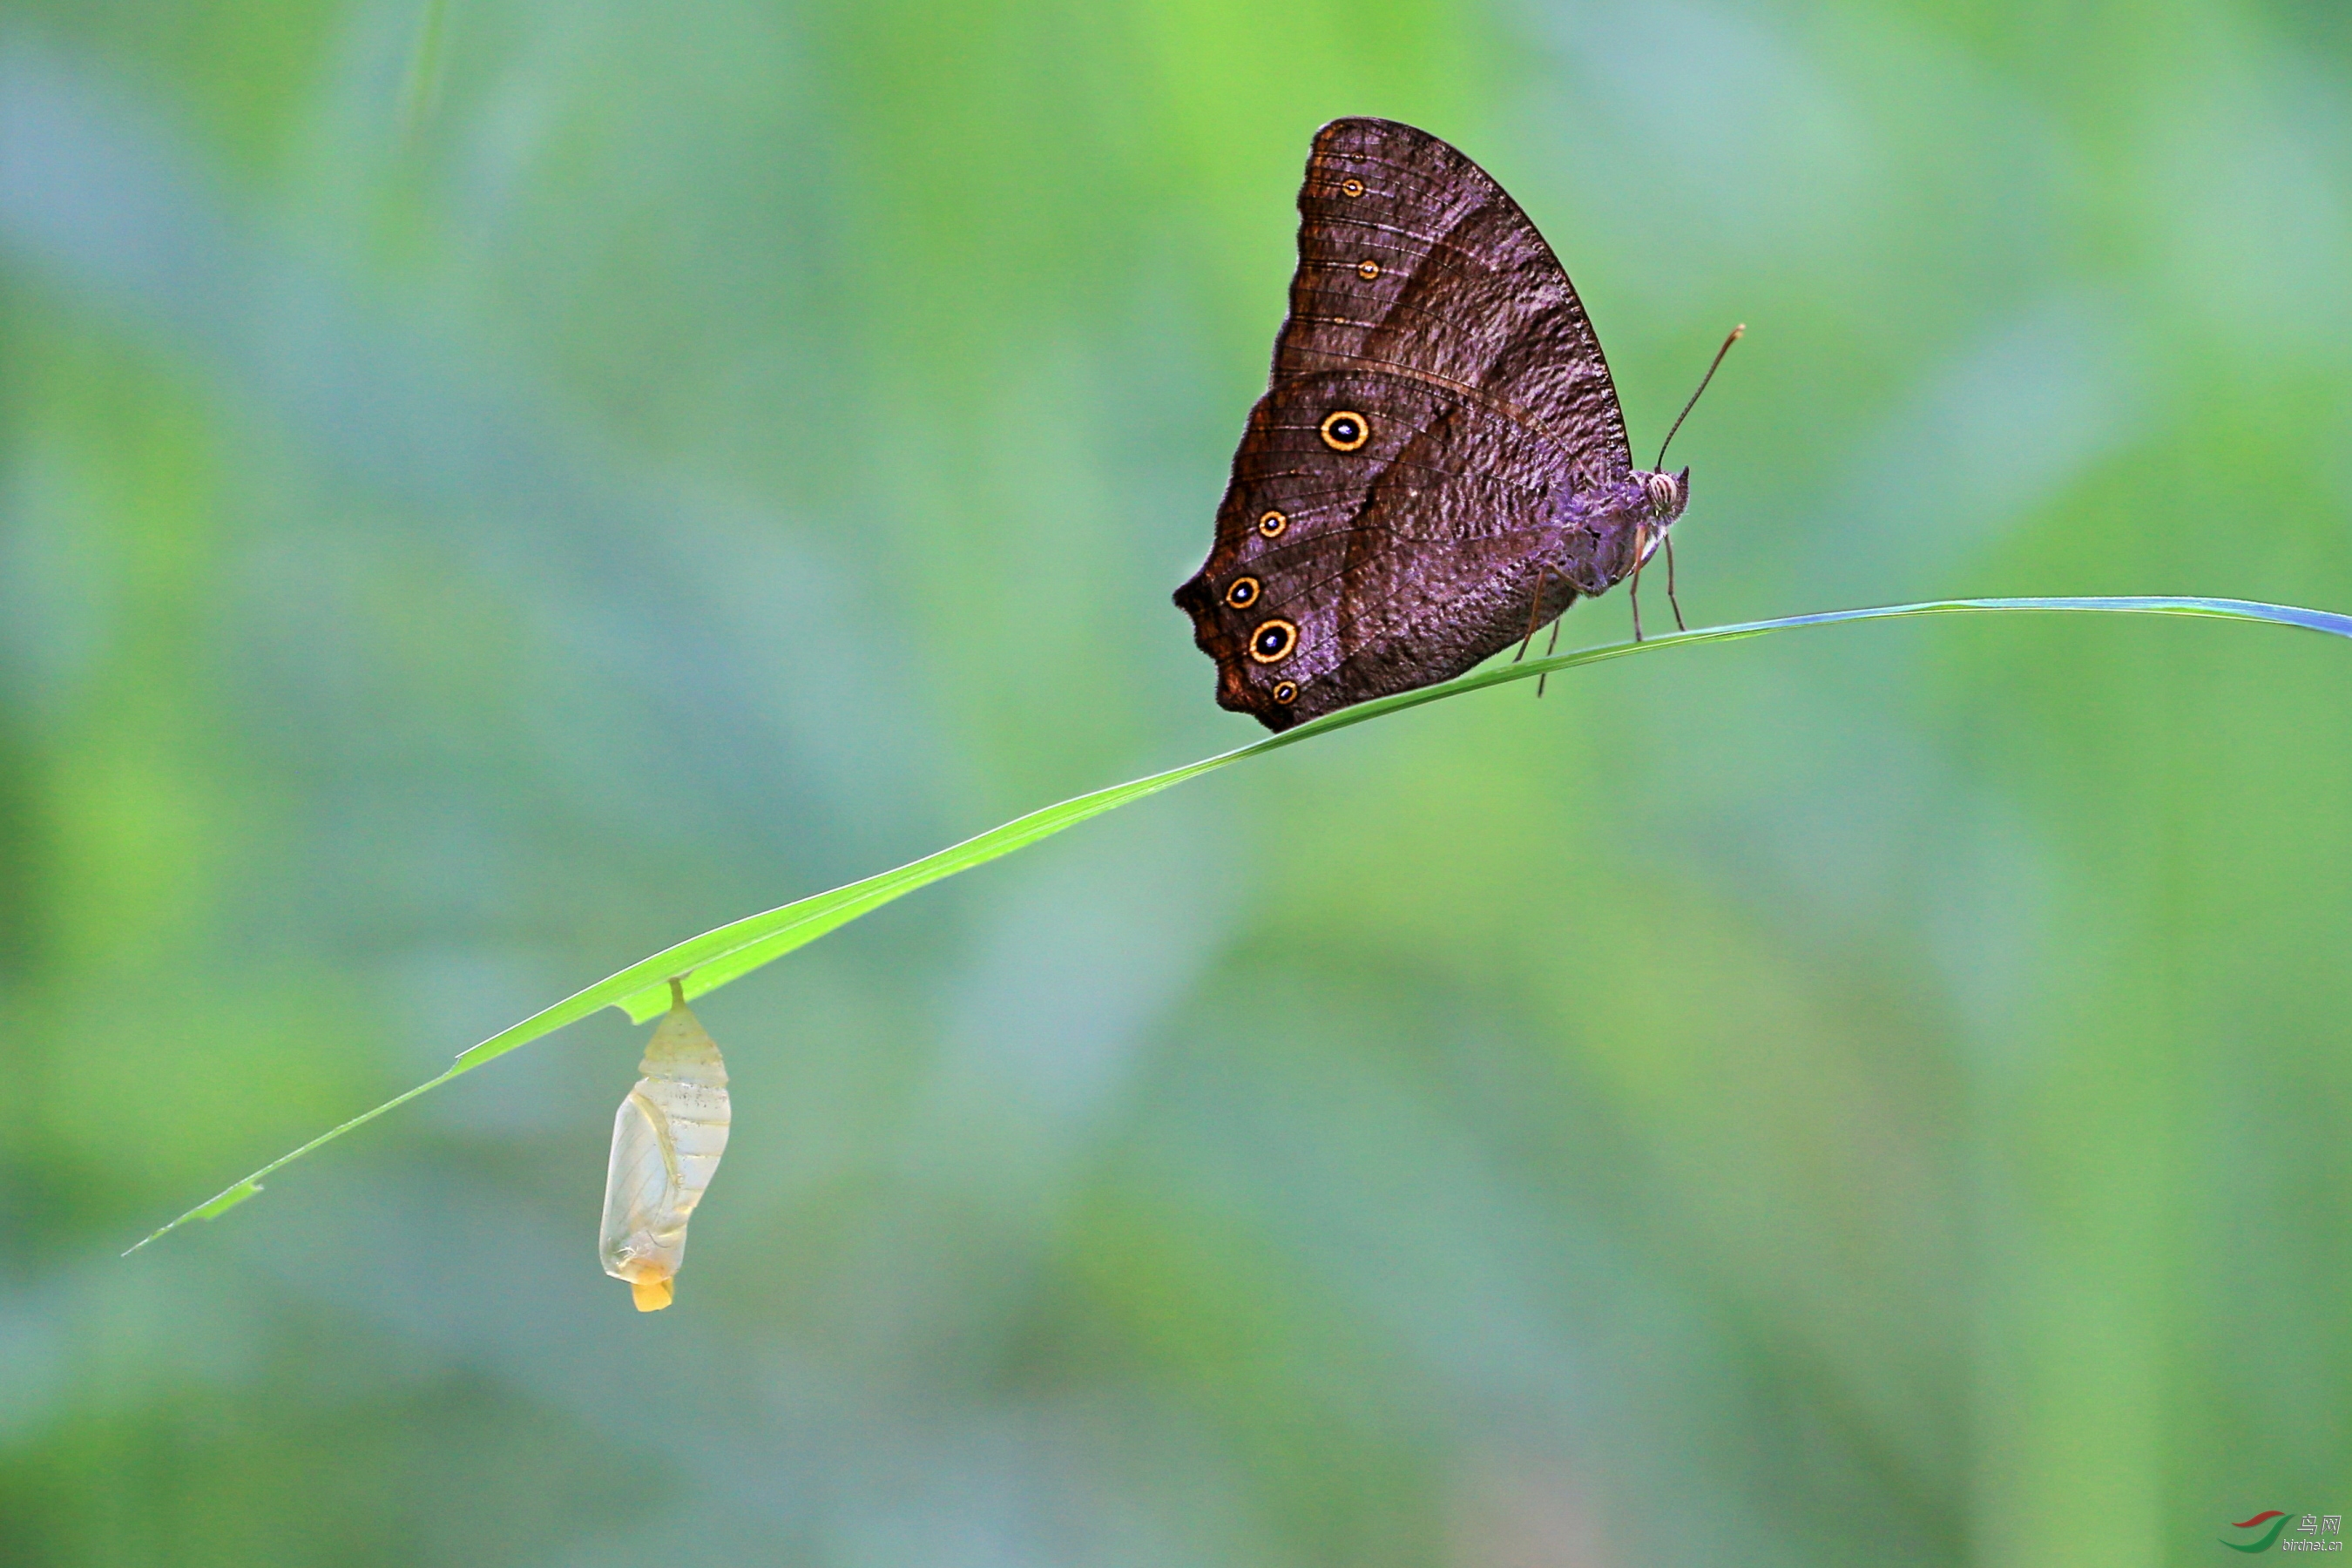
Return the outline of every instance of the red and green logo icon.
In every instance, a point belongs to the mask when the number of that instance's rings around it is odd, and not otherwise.
[[[2255,1553],[2270,1550],[2339,1552],[2344,1550],[2341,1514],[2304,1513],[2299,1521],[2284,1510],[2267,1510],[2227,1527],[2240,1533],[2237,1538],[2220,1538],[2220,1543],[2240,1552]],[[2292,1527],[2295,1532],[2294,1539],[2282,1542],[2281,1536]]]
[[[2258,1536],[2241,1540],[2221,1539],[2221,1543],[2239,1552],[2250,1553],[2263,1552],[2273,1546],[2288,1522],[2289,1516],[2282,1510],[2269,1510],[2258,1513],[2248,1520],[2231,1525],[2231,1529],[2241,1531],[2262,1531]]]

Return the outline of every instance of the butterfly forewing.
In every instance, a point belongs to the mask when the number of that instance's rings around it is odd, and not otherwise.
[[[1550,437],[1580,483],[1619,478],[1633,467],[1618,402],[1594,331],[1563,268],[1532,223],[1496,182],[1451,145],[1413,128],[1381,120],[1335,121],[1317,135],[1300,196],[1299,264],[1292,284],[1291,312],[1276,342],[1273,382],[1349,364],[1417,374],[1475,391]]]

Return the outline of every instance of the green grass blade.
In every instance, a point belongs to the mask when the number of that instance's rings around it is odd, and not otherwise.
[[[618,1006],[641,1024],[667,1007],[669,979],[681,976],[688,997],[706,994],[903,895],[1025,847],[1092,817],[1234,763],[1402,710],[1475,690],[1614,658],[1815,626],[1948,614],[2063,612],[2195,616],[2289,626],[2352,638],[2352,616],[2216,597],[2147,596],[1948,600],[1820,613],[1661,635],[1643,641],[1607,644],[1545,658],[1495,665],[1444,683],[1360,704],[1238,749],[1049,805],[894,869],[719,927],[646,958],[463,1051],[445,1072],[281,1156],[139,1241],[132,1252],[193,1219],[212,1217],[257,1194],[262,1178],[341,1136],[499,1056],[608,1006]]]

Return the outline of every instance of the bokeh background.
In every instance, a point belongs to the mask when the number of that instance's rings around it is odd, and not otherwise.
[[[1667,655],[1438,705],[1221,773],[895,906],[703,1004],[734,1071],[737,1130],[670,1311],[640,1318],[593,1257],[605,1142],[640,1037],[610,1014],[504,1060],[290,1170],[235,1215],[120,1261],[148,1227],[526,1013],[676,938],[915,856],[1044,802],[1243,742],[1167,593],[1195,565],[1283,304],[1305,144],[1327,117],[1377,112],[1435,129],[1496,172],[1555,241],[1598,321],[1644,456],[1732,321],[1751,328],[1684,436],[1683,601],[1699,623],[1938,595],[2178,591],[2352,605],[2352,20],[2333,0],[1961,4],[1940,0],[753,4],[751,0],[11,0],[0,35],[0,1558],[46,1564],[1661,1564],[2208,1563],[2257,1510],[2351,1512],[2352,654],[2319,637],[2231,626],[2069,619],[1864,626]],[[1623,636],[1621,595],[1571,613],[1570,643]]]

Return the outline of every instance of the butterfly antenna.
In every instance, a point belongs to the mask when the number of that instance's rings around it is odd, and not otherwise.
[[[1665,454],[1672,440],[1703,394],[1731,346],[1744,335],[1745,325],[1741,322],[1734,328],[1723,342],[1699,384],[1669,430],[1666,439],[1662,444],[1654,469],[1663,471]]]
[[[1663,541],[1666,558],[1667,576],[1666,592],[1678,631],[1687,631],[1675,595],[1675,558],[1670,531]]]

